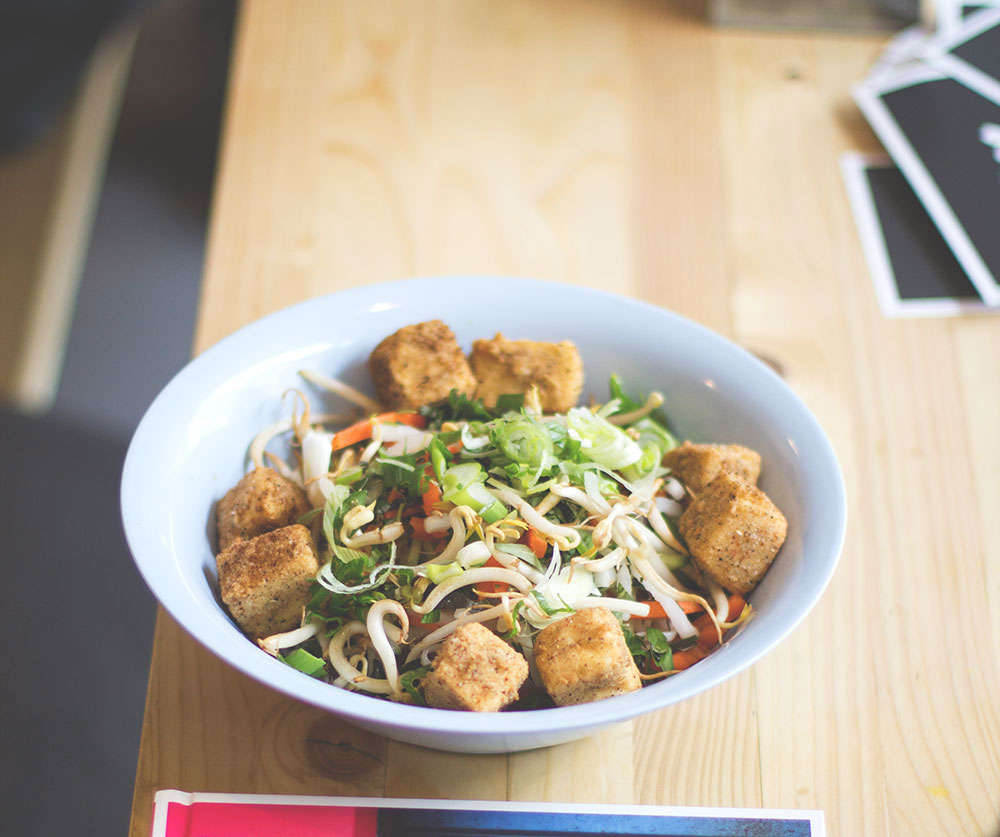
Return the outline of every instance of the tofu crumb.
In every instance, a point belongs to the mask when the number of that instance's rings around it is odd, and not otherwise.
[[[691,502],[678,520],[678,527],[690,550],[692,558],[703,572],[728,591],[744,595],[750,592],[763,577],[787,536],[787,520],[763,491],[735,472],[722,470]]]
[[[220,499],[217,508],[217,518],[219,550],[223,551],[238,540],[248,539],[272,530],[293,524],[311,508],[306,493],[300,486],[267,467],[255,469],[247,474]]]
[[[532,386],[537,387],[541,409],[546,412],[565,412],[577,405],[583,386],[583,365],[577,349],[571,341],[552,343],[527,340],[509,340],[500,333],[491,340],[478,340],[474,342],[469,362],[477,383],[475,394],[488,407],[494,407],[500,395],[528,392]]]
[[[514,701],[529,672],[525,658],[481,623],[470,623],[460,627],[446,639],[433,663],[433,669],[424,677],[424,694],[429,705],[437,708],[483,712],[499,711]]]
[[[218,555],[216,561],[222,599],[241,629],[254,640],[296,628],[300,625],[303,607],[309,602],[311,585],[319,569],[318,559],[311,534],[304,526],[296,524],[268,532],[249,539],[238,540]]]
[[[536,638],[534,646],[535,661],[545,689],[559,707],[600,700],[640,689],[642,684],[638,669],[629,650],[618,618],[607,608],[586,608],[543,628]]]
[[[452,388],[471,397],[476,387],[476,382],[467,360],[451,329],[439,319],[404,327],[382,340],[369,357],[369,368],[379,401],[389,410],[413,409],[446,400]]]
[[[686,440],[684,443],[665,454],[663,462],[687,488],[696,493],[704,488],[724,469],[737,473],[750,483],[755,484],[759,477],[761,466],[761,457],[756,451],[739,445],[703,444],[694,444]]]

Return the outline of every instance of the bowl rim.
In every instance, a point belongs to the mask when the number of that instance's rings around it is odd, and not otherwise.
[[[548,280],[486,274],[454,275],[416,277],[363,285],[313,297],[277,310],[247,324],[212,345],[185,364],[154,399],[137,426],[124,460],[120,493],[123,527],[135,565],[159,603],[188,634],[220,659],[255,680],[286,695],[361,723],[376,723],[383,729],[465,736],[499,735],[514,738],[532,734],[565,732],[584,727],[617,723],[678,703],[710,689],[751,667],[785,640],[809,614],[826,589],[838,565],[846,535],[847,497],[842,471],[830,441],[816,417],[792,388],[764,362],[737,344],[697,322],[655,304],[603,290]],[[699,664],[699,676],[686,683],[682,676],[674,680],[667,696],[654,685],[628,694],[582,705],[498,713],[474,713],[408,705],[379,700],[307,677],[267,655],[239,633],[247,654],[233,647],[234,657],[224,653],[228,642],[219,643],[213,622],[193,618],[188,600],[163,587],[148,556],[152,553],[134,523],[141,500],[133,486],[142,484],[141,462],[156,426],[173,403],[208,372],[239,372],[238,358],[261,337],[298,320],[303,311],[329,305],[371,307],[372,300],[432,292],[446,282],[477,282],[494,287],[499,282],[514,292],[551,291],[572,293],[577,303],[614,305],[634,314],[653,317],[687,330],[753,371],[794,411],[811,438],[813,458],[825,472],[830,503],[825,512],[828,534],[818,561],[823,570],[813,576],[808,595],[799,600],[791,618],[760,649],[743,649],[735,662],[724,658],[725,645]]]

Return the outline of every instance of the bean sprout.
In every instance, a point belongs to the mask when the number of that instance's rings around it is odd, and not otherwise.
[[[317,634],[320,623],[312,622],[299,628],[286,632],[277,634],[258,640],[259,646],[273,656],[278,656],[278,651],[282,649],[296,646],[308,640]]]
[[[468,506],[457,506],[450,511],[447,517],[452,531],[452,536],[446,548],[439,554],[429,561],[419,565],[420,569],[431,564],[446,564],[452,562],[456,557],[459,551],[465,544],[467,537],[467,527],[471,528],[475,521],[475,515]]]
[[[304,369],[299,371],[299,375],[310,383],[340,395],[363,409],[366,413],[378,413],[381,409],[381,405],[377,402],[358,390],[345,383],[313,370]]]
[[[373,604],[367,616],[366,627],[374,649],[382,662],[383,667],[386,673],[386,678],[394,695],[398,698],[402,695],[395,653],[388,639],[383,621],[385,617],[391,614],[398,618],[402,632],[403,642],[409,627],[409,621],[406,611],[398,601],[385,599]]]
[[[523,593],[529,592],[533,586],[532,582],[518,572],[502,568],[482,568],[466,570],[460,575],[438,584],[422,605],[411,605],[411,609],[417,613],[424,614],[431,612],[447,595],[463,587],[484,582],[496,582],[512,585]]]
[[[613,424],[621,426],[631,424],[649,415],[649,413],[663,405],[664,401],[663,395],[658,392],[652,392],[647,399],[643,406],[633,411],[625,413],[618,413],[608,417],[608,421]]]
[[[552,490],[535,508],[535,512],[540,515],[548,514],[560,502],[561,497]]]
[[[492,494],[503,502],[517,509],[526,522],[543,534],[549,536],[559,544],[560,548],[566,550],[574,548],[580,544],[580,534],[576,529],[566,526],[555,524],[536,512],[534,508],[525,500],[507,488],[494,486],[488,489]]]
[[[365,448],[359,458],[359,463],[367,463],[371,461],[378,451],[382,444],[382,427],[379,421],[372,419],[372,440]]]
[[[534,567],[517,557],[496,547],[494,538],[495,532],[488,528],[484,534],[484,539],[491,556],[504,567],[521,574],[537,585],[545,576]]]
[[[341,539],[344,545],[352,549],[358,549],[365,546],[387,543],[397,539],[403,535],[405,531],[403,524],[398,522],[391,523],[375,531],[352,536],[351,533],[374,520],[373,506],[356,506],[344,515],[340,533]]]
[[[350,662],[344,655],[344,647],[349,640],[356,636],[367,635],[367,629],[364,623],[356,620],[345,624],[332,636],[328,650],[328,657],[335,670],[349,685],[359,689],[377,694],[390,694],[393,690],[387,679],[369,678]]]
[[[597,559],[586,560],[581,558],[576,558],[572,559],[573,565],[587,570],[593,573],[603,572],[609,569],[616,570],[627,555],[627,550],[621,547],[618,547],[606,555]]]
[[[682,555],[688,555],[688,551],[672,533],[666,523],[659,509],[655,505],[649,512],[647,517],[653,529],[663,542]]]

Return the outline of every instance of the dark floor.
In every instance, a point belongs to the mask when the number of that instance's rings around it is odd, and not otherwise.
[[[13,638],[0,684],[0,835],[115,835],[127,833],[156,606],[134,567],[122,534],[118,501],[121,467],[130,435],[153,397],[190,356],[234,9],[233,1],[170,0],[143,4],[121,3],[141,16],[140,33],[97,214],[55,406],[49,415],[30,419],[9,410],[0,411],[0,459],[5,465],[0,489],[0,520],[3,526],[3,579],[0,583],[0,634]]]
[[[150,401],[190,356],[215,162],[218,131],[228,66],[228,49],[234,13],[234,0],[171,0],[147,5],[111,154],[67,349],[66,361],[55,405],[56,414],[129,437]]]

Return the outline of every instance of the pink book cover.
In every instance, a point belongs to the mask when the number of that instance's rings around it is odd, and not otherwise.
[[[680,837],[826,837],[822,811],[626,805],[600,805],[459,800],[434,800],[197,793],[163,789],[155,794],[151,837],[433,837],[493,837],[499,833],[511,837],[587,837],[610,834],[632,837],[669,834]]]

